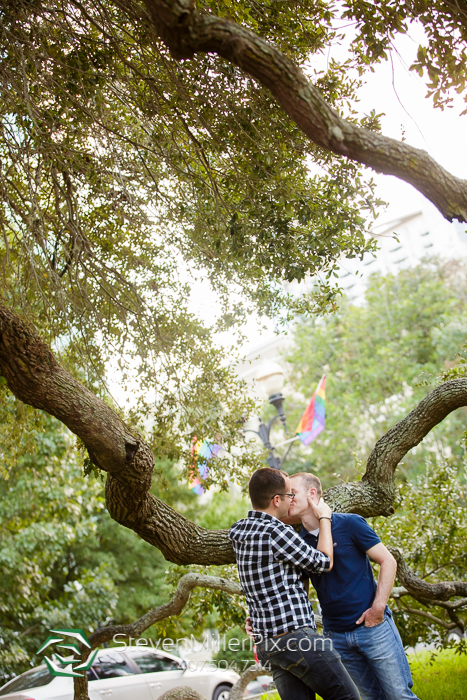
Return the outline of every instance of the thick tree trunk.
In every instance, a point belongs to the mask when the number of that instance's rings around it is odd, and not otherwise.
[[[72,377],[59,363],[33,327],[5,308],[0,307],[0,373],[6,380],[11,391],[17,398],[34,407],[45,410],[60,420],[83,441],[93,461],[108,474],[106,486],[106,501],[109,512],[116,521],[131,529],[162,552],[167,559],[179,564],[222,564],[235,562],[233,552],[226,530],[214,531],[199,527],[149,493],[154,463],[153,455],[139,435],[133,433],[113,410]],[[335,511],[360,513],[364,516],[389,515],[394,512],[395,472],[398,463],[410,449],[419,443],[431,429],[452,411],[467,404],[467,379],[462,378],[443,383],[433,391],[408,415],[379,440],[369,458],[366,472],[360,483],[344,483],[329,489],[324,495]]]
[[[194,0],[144,0],[158,34],[176,59],[190,59],[197,53],[215,53],[242,69],[266,87],[285,111],[312,141],[325,149],[367,165],[378,172],[393,175],[411,184],[432,201],[448,220],[467,221],[467,181],[454,177],[429,156],[427,152],[412,147],[407,144],[357,126],[343,119],[324,100],[319,90],[310,83],[299,67],[272,45],[245,27],[210,13],[196,11]],[[128,1],[121,0],[118,4],[129,5]]]
[[[73,678],[74,690],[74,700],[89,700],[88,685],[88,678],[86,672],[82,677],[78,678],[78,677]],[[86,661],[90,654],[91,650],[83,646],[82,648],[81,659],[82,662]]]

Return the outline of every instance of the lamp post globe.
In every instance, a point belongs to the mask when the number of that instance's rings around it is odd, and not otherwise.
[[[278,363],[270,361],[265,361],[258,369],[256,375],[256,383],[259,389],[269,397],[278,394],[280,394],[284,385],[284,376],[282,368]]]
[[[261,439],[268,451],[268,455],[267,459],[269,467],[277,469],[281,469],[281,460],[274,453],[274,448],[270,442],[270,430],[274,421],[279,416],[287,433],[285,414],[283,409],[283,405],[284,398],[282,394],[282,390],[284,383],[284,376],[282,368],[278,363],[270,361],[265,361],[258,369],[256,375],[256,386],[267,396],[270,403],[275,406],[277,413],[267,424],[260,422],[259,426],[257,431],[250,431],[256,433]]]

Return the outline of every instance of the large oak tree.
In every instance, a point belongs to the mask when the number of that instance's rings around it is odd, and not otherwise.
[[[154,464],[152,446],[163,454],[187,455],[192,435],[217,434],[229,445],[237,441],[236,420],[248,408],[210,343],[208,329],[192,319],[186,304],[187,291],[174,276],[180,264],[202,272],[225,302],[221,327],[233,326],[246,308],[232,302],[232,290],[264,312],[324,308],[336,295],[326,280],[311,300],[287,298],[278,283],[334,271],[341,256],[360,256],[371,247],[361,212],[373,212],[372,184],[363,175],[363,166],[404,179],[430,199],[447,218],[467,221],[467,182],[449,174],[425,152],[382,135],[376,118],[342,117],[344,104],[353,99],[355,87],[343,68],[333,64],[326,75],[310,76],[305,69],[310,52],[322,50],[332,38],[335,7],[322,2],[205,2],[196,7],[191,0],[148,0],[143,4],[122,0],[111,3],[70,1],[8,2],[2,4],[1,113],[1,244],[0,373],[16,399],[59,418],[82,441],[94,466],[107,473],[106,500],[110,515],[178,563],[216,564],[232,562],[233,555],[226,532],[201,529],[149,493]],[[443,101],[452,84],[463,89],[466,56],[452,42],[465,40],[465,13],[454,3],[368,3],[360,0],[343,6],[360,28],[353,59],[359,67],[385,53],[392,36],[416,18],[427,27],[428,49],[419,52],[417,70],[428,72],[437,101]],[[403,456],[452,411],[467,404],[467,379],[461,376],[440,384],[374,446],[361,481],[332,487],[325,495],[335,509],[372,515],[393,513],[396,468]],[[124,352],[140,360],[140,387],[157,387],[145,409],[156,425],[149,441],[102,398],[105,361]],[[400,560],[399,582],[425,599],[444,600],[467,593],[466,582],[428,584],[417,580]],[[311,155],[319,174],[311,175],[306,162]],[[447,17],[450,31],[438,31]],[[213,478],[223,478],[223,471],[212,469]],[[447,70],[440,59],[448,52]]]

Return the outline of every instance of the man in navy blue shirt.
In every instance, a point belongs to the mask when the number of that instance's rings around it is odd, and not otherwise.
[[[322,612],[324,632],[332,641],[334,650],[338,652],[347,670],[360,691],[362,700],[412,700],[416,698],[411,689],[413,685],[409,667],[400,636],[392,618],[392,613],[387,604],[394,582],[397,566],[395,560],[376,534],[360,515],[345,513],[333,513],[331,522],[334,548],[334,562],[332,570],[324,576],[311,574],[310,578],[317,593]],[[301,538],[315,548],[319,532],[319,522],[307,501],[310,496],[315,503],[319,502],[322,494],[321,484],[318,478],[308,473],[299,473],[290,478],[291,490],[295,495],[291,502],[287,522],[302,522]],[[374,579],[370,559],[381,565],[377,584]]]

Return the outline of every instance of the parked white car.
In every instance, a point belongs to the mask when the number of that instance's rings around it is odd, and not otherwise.
[[[163,652],[140,648],[127,649],[123,651],[112,649],[100,650],[89,672],[89,700],[156,700],[166,691],[177,686],[187,686],[197,691],[207,700],[228,700],[231,687],[239,678],[238,674],[232,670],[221,670],[209,665],[203,668],[201,664],[189,663],[176,656]],[[69,677],[52,676],[44,664],[16,677],[0,688],[0,696],[2,700],[73,700],[73,679]]]

